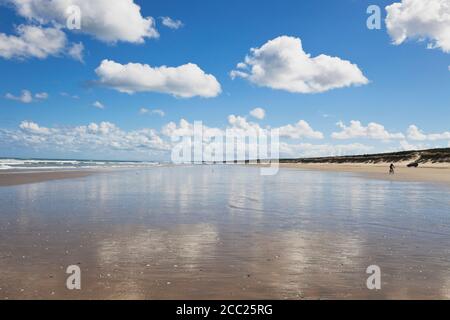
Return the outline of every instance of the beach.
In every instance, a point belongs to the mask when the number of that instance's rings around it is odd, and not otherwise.
[[[450,225],[448,221],[449,189],[445,184],[422,182],[389,181],[351,172],[282,169],[276,176],[263,177],[255,166],[200,165],[107,171],[25,184],[0,186],[1,207],[0,212],[0,299],[417,299],[450,298],[449,244],[450,238]],[[366,268],[371,265],[379,265],[382,273],[382,290],[368,290],[366,286]],[[81,270],[81,290],[67,290],[66,285],[66,267],[77,264]]]
[[[450,184],[450,164],[440,164],[436,165],[430,164],[417,168],[409,168],[404,164],[397,164],[395,170],[395,174],[389,175],[389,163],[373,164],[342,164],[328,163],[314,164],[292,163],[279,163],[281,169],[296,169],[310,171],[339,172],[344,172],[356,174],[371,179],[380,179],[394,181],[428,182],[437,183]],[[11,186],[25,184],[42,182],[50,180],[68,179],[85,177],[93,174],[104,173],[112,169],[100,168],[95,169],[49,170],[11,170],[0,172],[0,186]]]
[[[346,172],[356,174],[374,179],[380,179],[392,181],[430,182],[437,183],[450,184],[450,166],[448,163],[434,164],[426,164],[417,168],[408,168],[406,163],[394,164],[396,165],[395,174],[391,175],[389,173],[389,167],[390,163],[367,164],[358,164],[360,163],[350,164],[322,163],[318,164],[291,163],[280,163],[280,167],[284,168],[306,170],[315,170],[333,172]]]
[[[175,1],[0,0],[0,279],[0,301],[8,300],[16,312],[16,300],[157,300],[147,304],[147,312],[186,318],[224,316],[266,316],[301,313],[305,303],[277,303],[281,300],[450,300],[450,0],[332,1]]]
[[[0,172],[0,186],[10,186],[42,182],[52,180],[68,179],[86,177],[96,172],[94,171],[85,169],[74,171],[75,170],[67,171],[62,170],[54,171],[41,170],[39,171],[24,170],[18,171],[11,170],[4,172]]]

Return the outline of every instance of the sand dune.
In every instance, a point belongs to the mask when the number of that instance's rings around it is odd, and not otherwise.
[[[366,176],[372,178],[389,180],[406,181],[436,182],[450,184],[450,148],[437,149],[378,154],[334,157],[311,158],[295,159],[283,159],[279,161],[282,168],[288,168],[308,170],[317,170],[343,172],[349,172]],[[389,175],[389,166],[392,162],[396,166],[395,175]],[[407,167],[413,164],[417,165],[417,167]]]

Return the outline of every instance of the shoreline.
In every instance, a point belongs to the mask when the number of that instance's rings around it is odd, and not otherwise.
[[[351,164],[347,163],[341,164],[325,163],[279,163],[280,169],[286,169],[312,171],[352,173],[364,178],[393,181],[436,183],[450,185],[450,164],[446,163],[424,165],[417,168],[408,168],[405,163],[396,163],[395,175],[388,175],[389,163],[379,163],[375,164],[365,163],[355,163]],[[112,169],[94,169],[84,169],[62,170],[42,169],[44,170],[8,170],[0,173],[0,187],[4,187],[37,183],[54,180],[81,178],[96,174],[102,171],[109,171]],[[250,166],[264,166],[260,164],[250,164]],[[126,168],[120,168],[121,171]]]
[[[344,175],[301,173],[297,168],[280,171],[281,178],[260,178],[258,167],[218,166],[214,168],[206,166],[158,168],[131,172],[116,170],[100,171],[95,176],[59,183],[37,184],[21,188],[0,188],[2,195],[0,266],[2,273],[0,299],[198,299],[421,299],[450,297],[447,243],[450,238],[450,225],[447,220],[449,189],[409,183],[395,185],[381,181],[374,183]],[[365,286],[367,266],[374,264],[382,268],[383,290],[369,291]],[[82,272],[82,291],[68,291],[66,267],[77,264]],[[34,174],[17,172],[4,174],[9,177]],[[67,171],[50,174],[77,174],[81,172]],[[94,174],[94,170],[84,170],[81,174]],[[49,172],[34,172],[48,177]]]
[[[438,183],[450,185],[450,164],[444,163],[437,165],[427,165],[416,168],[410,168],[406,167],[406,164],[396,164],[395,175],[389,175],[389,163],[377,164],[353,164],[317,163],[313,164],[295,163],[280,163],[280,168],[286,169],[305,170],[317,171],[353,173],[366,178],[394,181],[415,182],[421,182]]]

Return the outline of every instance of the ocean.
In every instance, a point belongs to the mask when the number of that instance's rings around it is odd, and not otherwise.
[[[9,158],[0,158],[0,170],[30,170],[53,169],[51,170],[61,169],[106,168],[135,168],[150,167],[159,165],[162,163],[150,161],[148,162],[140,161],[121,161],[99,160],[85,160],[69,159],[65,160],[45,159],[31,159]]]

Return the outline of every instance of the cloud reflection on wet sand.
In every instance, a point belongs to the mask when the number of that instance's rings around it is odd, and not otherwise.
[[[0,297],[12,299],[31,298],[135,298],[139,299],[182,298],[206,299],[211,298],[273,298],[304,299],[331,298],[450,298],[448,278],[450,225],[447,220],[449,189],[418,183],[407,183],[370,180],[343,174],[283,170],[275,177],[260,177],[258,169],[239,167],[217,167],[199,166],[183,168],[159,168],[109,173],[78,179],[2,188],[0,194],[4,203],[0,217]],[[65,289],[65,268],[71,264],[79,264],[82,271],[82,290],[76,292]],[[382,270],[382,291],[369,291],[365,286],[366,266],[378,264]]]

